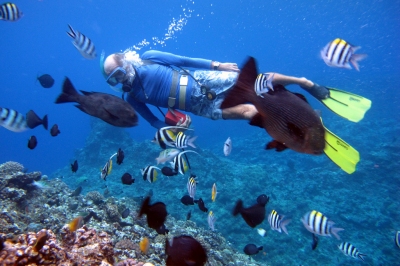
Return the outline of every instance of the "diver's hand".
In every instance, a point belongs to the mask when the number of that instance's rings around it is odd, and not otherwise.
[[[236,63],[220,63],[219,67],[218,68],[219,71],[227,71],[236,72],[240,72],[240,71]]]
[[[182,127],[184,128],[175,128],[169,129],[175,134],[177,134],[179,132],[184,132],[191,124],[191,120],[190,116],[186,114],[186,117],[184,121],[183,122],[183,118],[182,118],[177,122],[176,126]]]

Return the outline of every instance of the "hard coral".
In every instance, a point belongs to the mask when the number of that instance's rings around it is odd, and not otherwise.
[[[98,204],[102,203],[104,199],[103,195],[101,194],[97,191],[91,191],[86,194],[86,200],[90,200],[94,202],[93,203],[97,205]]]
[[[25,168],[24,167],[23,165],[17,162],[9,161],[0,165],[0,174],[13,174],[19,172],[23,172]]]
[[[115,222],[119,222],[120,220],[120,215],[118,210],[118,206],[114,204],[107,204],[106,207],[106,212],[110,221]]]
[[[118,241],[115,246],[115,248],[122,249],[128,249],[132,250],[137,249],[138,246],[130,240],[128,239],[123,239],[119,241]]]

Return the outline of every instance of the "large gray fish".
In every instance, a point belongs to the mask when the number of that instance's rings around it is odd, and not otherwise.
[[[135,111],[131,105],[120,98],[112,95],[98,92],[90,92],[82,91],[83,95],[79,94],[74,87],[68,77],[64,80],[62,92],[55,101],[55,103],[77,102],[80,105],[74,105],[80,110],[92,116],[97,117],[110,124],[119,127],[132,127],[138,125],[138,117]]]
[[[263,97],[258,97],[254,90],[254,85],[257,78],[257,71],[255,59],[250,57],[241,71],[237,81],[233,88],[229,91],[221,106],[222,109],[250,102],[255,106],[258,112],[251,120],[249,124],[264,128],[274,140],[267,144],[267,149],[275,148],[279,151],[289,148],[297,152],[318,155],[322,154],[325,146],[325,142],[324,138],[325,130],[319,117],[316,113],[306,101],[304,96],[295,94],[287,90],[281,85],[275,85],[274,89],[262,94]]]

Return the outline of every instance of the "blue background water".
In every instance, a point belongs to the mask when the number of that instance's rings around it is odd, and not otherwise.
[[[2,76],[0,106],[14,109],[24,113],[32,109],[40,116],[49,114],[49,127],[56,123],[60,126],[61,134],[54,138],[40,127],[19,134],[0,128],[0,162],[11,160],[21,162],[30,170],[39,170],[47,175],[73,161],[75,151],[83,147],[90,130],[89,117],[70,104],[55,105],[54,100],[60,92],[63,79],[67,75],[78,89],[112,93],[99,71],[98,59],[90,61],[83,58],[73,46],[65,33],[68,29],[67,23],[89,37],[96,44],[98,58],[103,48],[107,54],[123,50],[146,39],[150,44],[138,52],[141,53],[149,49],[157,49],[182,55],[242,64],[248,54],[257,58],[260,71],[272,71],[297,76],[304,76],[318,83],[338,88],[362,95],[373,101],[372,107],[362,122],[355,124],[344,120],[333,114],[315,100],[306,95],[313,107],[321,110],[326,125],[360,152],[361,159],[357,173],[349,177],[338,169],[337,173],[343,183],[351,182],[355,186],[378,177],[396,192],[395,197],[388,199],[394,202],[396,212],[386,214],[391,218],[391,231],[400,229],[398,200],[399,192],[399,106],[400,58],[399,51],[400,1],[305,1],[301,4],[296,1],[202,1],[193,3],[188,1],[119,1],[112,4],[108,1],[15,1],[25,15],[19,22],[0,22],[2,39],[0,49],[2,61],[0,68]],[[218,154],[227,136],[242,141],[261,131],[256,128],[248,127],[244,121],[214,121],[192,116],[199,147],[214,150]],[[358,52],[368,54],[368,58],[361,62],[359,71],[327,67],[319,56],[319,50],[337,36],[363,48]],[[265,152],[265,156],[240,158],[234,156],[235,149],[247,149],[243,146],[234,148],[232,160],[270,164],[284,162],[289,156],[310,170],[325,165],[331,169],[336,168],[326,157],[309,161],[307,155],[296,155],[291,150],[278,154],[274,152]],[[175,32],[174,38],[166,41],[164,45],[151,43],[151,37],[162,39],[173,19],[177,19],[191,13],[181,31]],[[147,141],[154,136],[154,129],[140,119],[140,126],[127,130],[136,141]],[[37,74],[50,73],[56,81],[52,89],[44,89],[35,81]],[[276,184],[278,190],[297,182],[308,183],[307,179],[298,179],[293,170],[293,180],[289,179]],[[348,195],[337,195],[333,186],[331,195],[325,195],[333,204],[337,201],[344,201]],[[35,150],[29,150],[26,146],[30,135],[36,135],[39,143]],[[263,139],[255,140],[260,150],[269,139],[266,135]],[[324,180],[317,188],[329,185],[329,176],[320,176]],[[386,194],[376,195],[371,191],[373,198],[387,198]],[[297,86],[289,86],[291,90],[301,92]],[[387,246],[394,234],[389,233]],[[242,177],[250,182],[252,177]]]

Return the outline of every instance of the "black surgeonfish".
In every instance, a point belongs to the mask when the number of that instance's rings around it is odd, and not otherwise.
[[[76,173],[78,169],[78,163],[76,159],[72,165],[71,163],[71,169],[73,173]]]
[[[138,117],[133,107],[122,99],[113,95],[97,92],[90,92],[82,91],[83,95],[79,94],[74,87],[68,77],[64,80],[62,92],[55,101],[55,103],[77,102],[80,105],[74,105],[80,110],[92,116],[99,118],[108,123],[114,126],[121,127],[132,127],[137,125],[138,121]]]
[[[181,199],[182,204],[186,205],[186,206],[190,205],[194,205],[197,201],[198,200],[195,200],[191,197],[188,195],[184,195]]]
[[[257,203],[254,205],[250,207],[246,208],[243,207],[243,201],[239,199],[237,202],[233,211],[233,215],[235,216],[239,214],[240,213],[243,218],[248,225],[253,228],[262,223],[265,218],[266,212],[265,207],[269,200],[269,197],[264,194],[261,194],[257,199]]]
[[[79,186],[75,191],[71,193],[69,197],[77,196],[80,195],[80,194],[82,190],[82,186]]]
[[[43,126],[47,131],[48,127],[48,118],[46,114],[43,118],[44,119],[40,119],[40,117],[32,110],[31,110],[26,114],[26,118],[27,126],[32,129],[40,125],[44,125]]]
[[[37,79],[43,88],[51,88],[54,84],[54,79],[48,74],[44,74],[38,77],[37,78]]]
[[[30,149],[34,149],[37,145],[38,142],[36,137],[35,136],[31,136],[28,141],[28,143],[27,147]]]
[[[267,148],[275,148],[279,151],[289,148],[295,151],[302,153],[318,155],[322,154],[325,146],[325,139],[324,141],[325,130],[319,117],[309,104],[297,95],[287,90],[281,85],[275,85],[273,89],[263,94],[261,98],[254,92],[254,86],[257,76],[257,69],[255,59],[251,56],[244,66],[240,73],[237,81],[233,88],[229,91],[225,99],[221,105],[222,109],[228,108],[250,102],[255,106],[258,112],[251,120],[249,124],[264,128],[267,132],[275,141],[268,145]]]
[[[205,207],[205,204],[203,200],[201,199],[203,198],[199,198],[199,200],[197,200],[197,202],[199,209],[204,212],[208,212],[208,208]],[[196,201],[194,201],[195,202],[196,204]]]
[[[147,222],[149,227],[158,230],[162,229],[162,225],[163,226],[167,216],[166,206],[165,204],[161,202],[157,202],[153,204],[150,205],[150,197],[146,197],[143,202],[141,206],[140,211],[138,216],[140,217],[144,214],[148,215],[147,216]]]
[[[132,174],[126,173],[125,172],[121,178],[122,184],[128,185],[132,185],[135,181],[134,177],[133,179],[131,175]]]
[[[116,161],[118,165],[122,164],[122,163],[124,159],[124,152],[120,149],[122,148],[119,148],[117,153],[117,157]]]
[[[130,213],[130,209],[128,208],[126,209],[121,213],[121,217],[124,219],[128,217]]]
[[[57,124],[54,124],[50,130],[51,137],[52,136],[54,137],[61,133],[59,129]]]
[[[263,246],[257,247],[257,246],[253,244],[250,244],[246,245],[244,249],[244,253],[248,255],[254,255],[258,253],[259,253],[260,250],[263,250]]]
[[[205,248],[194,238],[190,236],[184,235],[180,235],[182,236],[175,237],[170,241],[166,238],[165,251],[166,256],[167,254],[166,265],[169,266],[178,266],[183,265],[200,266],[204,265],[207,261],[207,256]]]
[[[178,174],[179,172],[167,166],[164,166],[161,170],[162,174],[166,176],[174,176]]]

